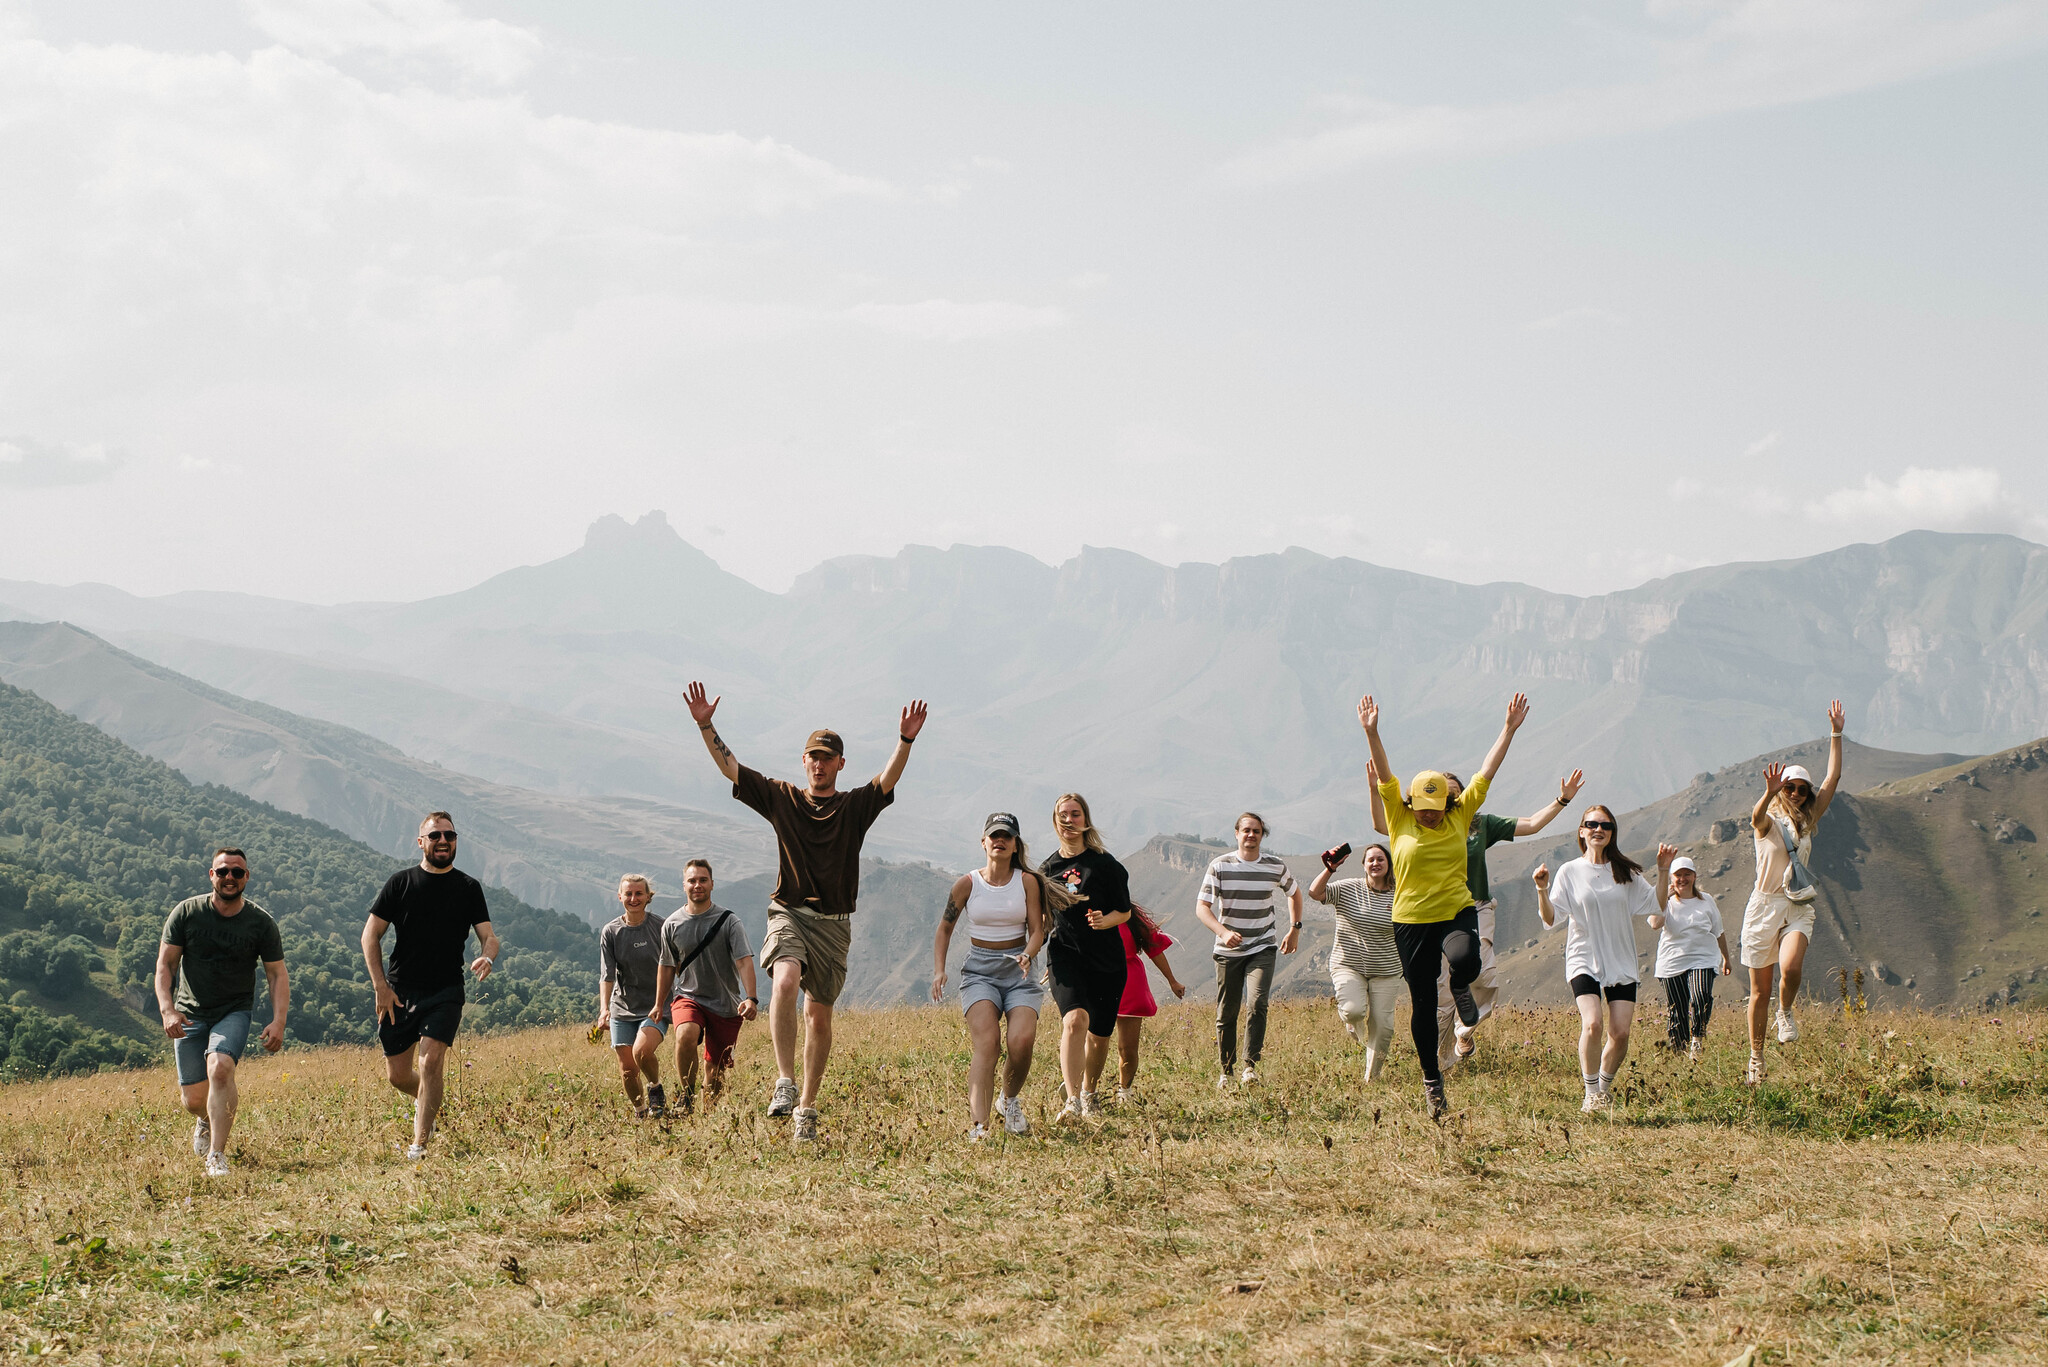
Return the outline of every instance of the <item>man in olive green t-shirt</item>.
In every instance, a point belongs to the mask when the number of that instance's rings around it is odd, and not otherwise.
[[[204,1157],[207,1177],[225,1176],[228,1170],[225,1153],[238,1102],[235,1071],[253,1021],[255,971],[262,965],[274,1013],[260,1038],[267,1053],[281,1049],[289,1003],[289,990],[278,926],[266,910],[245,896],[249,870],[243,851],[227,846],[216,852],[210,872],[213,893],[183,900],[171,910],[163,930],[155,979],[156,993],[166,1035],[173,1041],[182,1101],[196,1119],[192,1140],[194,1152]]]

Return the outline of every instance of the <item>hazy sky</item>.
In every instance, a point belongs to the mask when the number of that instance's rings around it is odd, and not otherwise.
[[[1008,544],[1053,561],[1096,543],[1177,563],[1300,546],[1455,577],[1598,591],[1701,563],[1801,553],[1921,526],[2048,533],[2048,0],[1973,5],[1864,0],[1324,5],[455,3],[451,0],[0,0],[0,578],[108,581],[139,592],[218,587],[321,600],[424,596],[572,549],[595,516],[657,509],[728,568],[773,589],[826,556],[959,541]]]

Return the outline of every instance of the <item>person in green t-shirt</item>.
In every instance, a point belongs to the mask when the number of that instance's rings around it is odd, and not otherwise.
[[[154,986],[166,1035],[173,1041],[178,1080],[185,1109],[196,1117],[192,1140],[194,1152],[204,1157],[207,1177],[227,1175],[226,1147],[238,1104],[236,1069],[253,1022],[255,968],[263,967],[273,1014],[260,1039],[267,1053],[281,1049],[289,1003],[289,987],[278,926],[266,910],[245,895],[250,871],[242,850],[225,846],[215,853],[210,872],[213,892],[178,902],[164,922]]]
[[[1567,809],[1584,784],[1583,772],[1577,769],[1560,781],[1559,796],[1537,812],[1519,819],[1485,813],[1477,815],[1467,840],[1467,884],[1477,908],[1482,970],[1469,989],[1481,1020],[1490,1014],[1496,997],[1494,934],[1497,903],[1491,894],[1485,854],[1491,845],[1537,834]],[[1476,1024],[1470,1027],[1458,1020],[1446,964],[1439,977],[1438,1013],[1440,1042],[1451,1051],[1440,1058],[1444,1072],[1474,1056]],[[1458,775],[1447,773],[1451,801],[1455,802],[1463,788]]]

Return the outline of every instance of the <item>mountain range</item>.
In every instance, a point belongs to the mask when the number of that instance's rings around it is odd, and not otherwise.
[[[1809,737],[1839,696],[1857,740],[1903,751],[1988,752],[2048,732],[2048,550],[2012,537],[1921,532],[1802,559],[1702,569],[1595,598],[1514,584],[1468,585],[1300,551],[1173,567],[1095,547],[1056,567],[1003,548],[958,546],[825,561],[775,595],[724,572],[653,512],[634,522],[602,518],[573,553],[422,602],[318,606],[215,592],[142,599],[107,587],[0,583],[0,617],[74,622],[139,657],[241,698],[354,730],[424,762],[529,793],[607,801],[605,821],[634,824],[626,801],[656,804],[636,839],[666,844],[686,820],[691,841],[717,842],[716,815],[747,825],[699,745],[679,697],[692,676],[721,693],[720,728],[744,762],[787,774],[809,729],[829,724],[847,736],[854,773],[880,768],[903,702],[923,695],[934,710],[891,814],[872,834],[872,854],[955,866],[973,857],[982,813],[1011,808],[1035,828],[1061,791],[1087,791],[1113,844],[1130,849],[1161,830],[1223,831],[1241,808],[1262,810],[1283,846],[1317,849],[1354,829],[1364,811],[1363,748],[1352,712],[1360,692],[1380,697],[1388,748],[1401,768],[1476,766],[1513,690],[1529,691],[1537,708],[1495,790],[1502,808],[1536,807],[1562,771],[1583,766],[1613,802],[1638,807],[1686,786],[1692,775]]]

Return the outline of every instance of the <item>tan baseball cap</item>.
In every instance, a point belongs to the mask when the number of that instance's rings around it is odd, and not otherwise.
[[[827,752],[836,757],[843,757],[844,753],[843,742],[837,733],[828,729],[819,729],[811,733],[802,752],[808,754],[821,751]]]
[[[1449,783],[1446,775],[1437,771],[1423,771],[1415,776],[1409,787],[1410,805],[1418,811],[1445,811],[1449,801]]]

